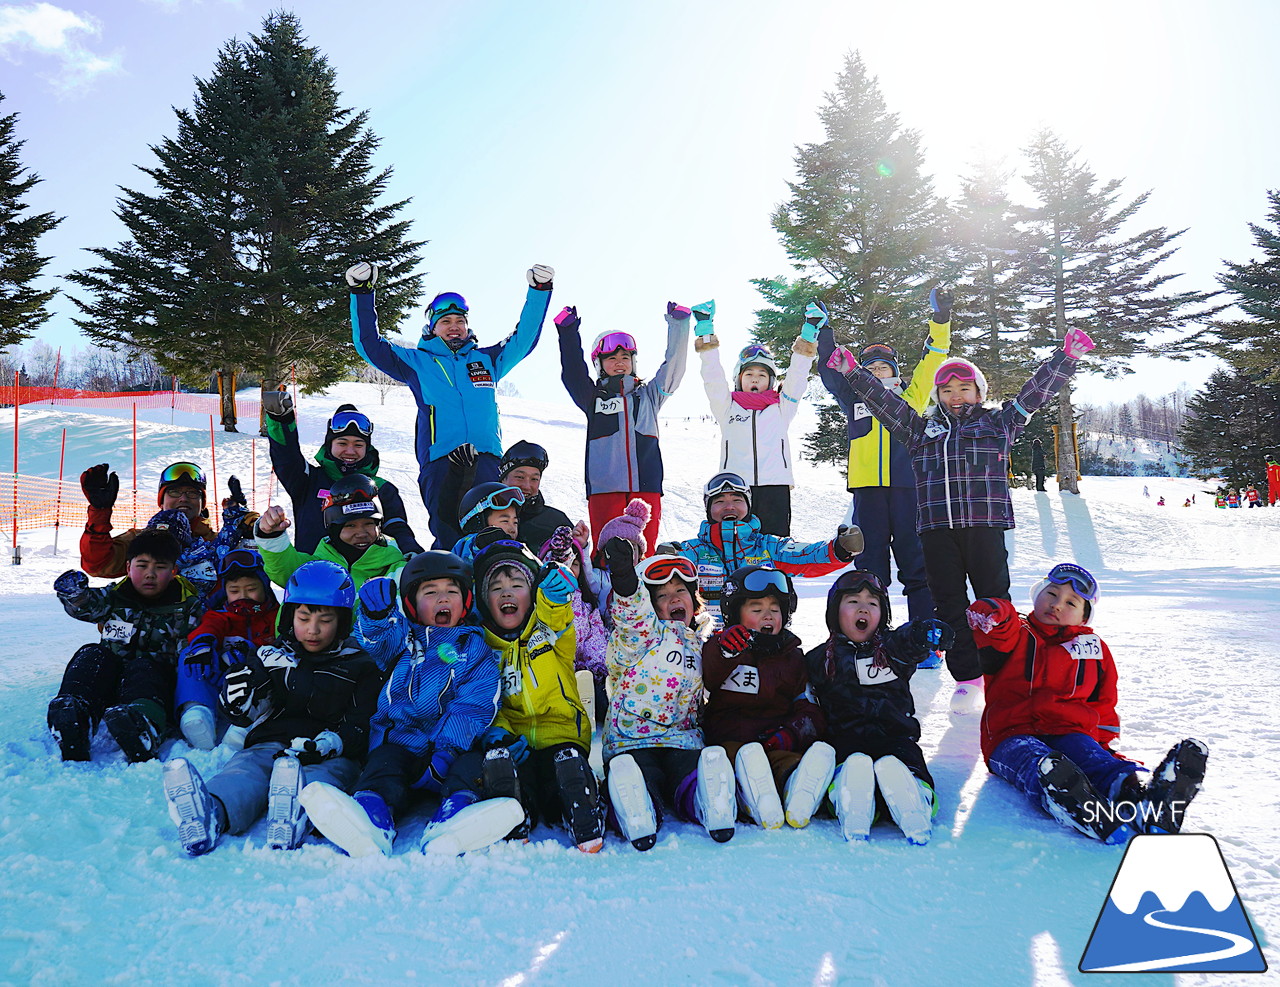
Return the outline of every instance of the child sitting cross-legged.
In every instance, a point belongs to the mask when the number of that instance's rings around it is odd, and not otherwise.
[[[769,566],[753,565],[733,571],[723,582],[722,606],[726,627],[703,646],[703,678],[710,693],[703,723],[707,742],[723,746],[735,765],[740,801],[752,820],[766,829],[781,828],[784,819],[793,827],[805,827],[826,793],[835,769],[835,751],[820,738],[825,728],[822,710],[807,698],[804,657],[798,637],[786,628],[799,602],[789,575]]]
[[[936,807],[933,782],[919,744],[921,732],[909,683],[916,667],[936,650],[945,650],[954,638],[950,626],[936,619],[915,620],[891,630],[890,602],[882,580],[868,569],[842,572],[829,590],[826,614],[829,640],[806,654],[809,689],[825,713],[828,737],[839,763],[830,792],[843,835],[847,840],[866,840],[879,807],[886,810],[912,844],[928,842]]]
[[[297,797],[307,781],[322,780],[346,789],[356,778],[365,752],[381,679],[377,665],[350,635],[355,594],[351,573],[334,563],[316,560],[302,564],[287,581],[280,616],[281,631],[274,644],[252,650],[247,648],[227,670],[220,703],[233,723],[249,727],[244,745],[206,785],[194,765],[182,757],[164,763],[162,777],[165,797],[183,848],[193,856],[211,852],[223,833],[242,834],[266,811],[268,818],[267,842],[272,848],[293,849],[303,840],[309,824]]]
[[[524,819],[520,803],[510,798],[480,801],[483,753],[476,744],[496,714],[499,689],[498,661],[472,611],[471,567],[452,553],[436,550],[414,556],[401,572],[399,591],[402,612],[396,608],[397,585],[388,578],[373,579],[361,586],[357,636],[389,678],[381,691],[372,723],[368,763],[354,785],[354,796],[323,782],[311,782],[300,797],[316,829],[352,856],[390,855],[396,833],[395,820],[419,793],[439,794],[441,801],[422,836],[422,852],[462,853],[500,840]]]

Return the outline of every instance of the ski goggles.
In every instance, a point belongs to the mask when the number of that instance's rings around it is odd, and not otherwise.
[[[206,477],[201,468],[194,464],[186,462],[171,463],[160,475],[160,484],[161,488],[176,484],[187,484],[196,486],[203,490],[206,486]]]
[[[237,549],[230,552],[220,561],[218,572],[223,579],[234,578],[235,573],[240,573],[256,575],[261,571],[262,561],[260,554],[256,550],[248,549]]]
[[[726,492],[733,492],[747,495],[750,489],[745,480],[737,474],[727,472],[715,475],[704,487],[704,498],[710,498]]]
[[[958,380],[962,382],[976,382],[977,376],[976,368],[966,363],[958,362],[948,362],[939,367],[934,379],[935,386],[941,386],[953,380]]]
[[[792,592],[793,588],[789,579],[785,574],[775,569],[762,568],[747,573],[741,580],[733,579],[746,592],[756,594],[774,590],[784,599]]]
[[[697,584],[697,571],[693,562],[683,556],[667,555],[658,555],[649,560],[641,573],[643,581],[648,585],[655,586],[665,585],[678,576],[688,582]]]
[[[1059,585],[1069,584],[1076,593],[1083,598],[1092,602],[1096,601],[1098,592],[1098,585],[1096,579],[1087,570],[1075,563],[1059,563],[1050,570],[1046,578],[1051,583]]]
[[[367,490],[358,488],[335,492],[331,490],[327,492],[322,503],[323,508],[362,502],[367,503],[373,503],[373,498]]]
[[[477,503],[474,507],[461,518],[461,527],[465,528],[469,521],[491,510],[502,510],[510,507],[524,505],[524,492],[517,487],[507,486],[490,494]]]
[[[594,347],[591,353],[591,359],[595,360],[604,355],[608,355],[620,350],[624,350],[633,354],[637,352],[637,347],[633,336],[624,332],[610,332],[601,337]]]
[[[871,362],[882,361],[897,367],[898,358],[895,350],[889,345],[876,343],[864,347],[859,354],[858,361],[860,365],[865,366]]]
[[[444,292],[437,295],[432,301],[426,311],[428,322],[428,329],[432,329],[438,320],[446,315],[456,314],[466,318],[469,313],[469,307],[464,297],[456,292]]]
[[[855,569],[844,572],[837,578],[832,587],[832,593],[854,593],[867,588],[876,594],[886,594],[886,589],[880,578],[874,573],[868,570]]]
[[[371,439],[373,428],[373,424],[366,415],[357,411],[348,411],[336,412],[329,420],[327,425],[328,431],[336,436],[340,436],[353,429],[361,438]]]
[[[772,362],[773,354],[767,345],[761,344],[749,344],[740,351],[738,359],[740,363],[749,361],[755,359],[766,358]]]

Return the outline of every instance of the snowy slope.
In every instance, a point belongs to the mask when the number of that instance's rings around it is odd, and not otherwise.
[[[0,929],[0,984],[151,983],[773,984],[1045,984],[1110,982],[1075,970],[1121,855],[1075,836],[1033,811],[1010,787],[988,776],[977,753],[977,720],[950,717],[945,672],[921,672],[913,683],[941,805],[931,845],[911,848],[891,827],[877,827],[868,846],[845,845],[829,819],[803,830],[764,833],[744,826],[728,845],[715,845],[696,827],[669,821],[654,851],[640,855],[614,838],[593,858],[567,848],[562,835],[539,828],[534,842],[452,860],[426,859],[415,851],[421,815],[405,819],[394,858],[352,861],[318,840],[291,854],[267,851],[261,827],[196,861],[182,855],[163,806],[157,762],[126,767],[117,753],[85,765],[61,765],[42,721],[66,660],[92,630],[65,617],[48,587],[74,561],[65,532],[56,559],[43,532],[24,536],[24,565],[0,565],[4,674],[0,678]],[[1184,735],[1200,737],[1212,751],[1206,788],[1190,811],[1190,829],[1214,834],[1262,936],[1280,934],[1280,837],[1276,836],[1280,617],[1280,512],[1153,506],[1159,493],[1176,505],[1203,483],[1151,478],[1085,478],[1082,497],[1015,491],[1019,528],[1010,543],[1015,602],[1052,561],[1074,558],[1097,572],[1104,590],[1099,626],[1121,666],[1122,748],[1150,764]],[[582,515],[582,421],[570,406],[503,398],[504,438],[539,440],[553,457],[543,490],[571,516]],[[325,414],[341,400],[355,400],[375,418],[385,473],[402,486],[413,523],[426,527],[413,495],[412,408],[404,388],[392,393],[383,408],[368,386],[344,385],[302,403],[303,448],[319,443]],[[715,426],[703,420],[668,419],[662,426],[669,489],[664,501],[663,534],[687,537],[703,514],[698,486],[715,470]],[[24,472],[56,473],[58,452],[45,449],[68,424],[67,476],[98,460],[127,463],[128,444],[110,446],[104,417],[52,409],[23,414]],[[828,538],[848,507],[838,472],[801,461],[795,500],[796,535]],[[146,427],[140,486],[151,490],[159,465],[182,457],[208,462],[208,422],[169,423],[167,412]],[[802,585],[796,630],[807,645],[823,640],[824,580]],[[249,471],[250,437],[218,435],[218,477]],[[190,755],[210,773],[227,756],[219,751]],[[269,489],[260,446],[259,507]],[[1178,983],[1224,983],[1225,979],[1183,975]]]

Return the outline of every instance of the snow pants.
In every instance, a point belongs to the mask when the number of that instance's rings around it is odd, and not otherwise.
[[[459,791],[470,790],[478,793],[483,757],[482,752],[466,752],[455,759],[442,780],[433,779],[429,771],[430,757],[416,754],[404,746],[389,742],[384,742],[369,752],[367,764],[354,783],[352,791],[371,791],[377,793],[395,813],[399,813],[412,799],[415,791],[437,793],[444,798]]]
[[[1042,805],[1042,789],[1038,765],[1044,756],[1055,751],[1061,753],[1081,770],[1100,795],[1109,799],[1116,795],[1123,780],[1138,771],[1139,764],[1115,755],[1085,733],[1052,736],[1017,735],[1006,739],[993,750],[988,761],[990,771],[1013,785],[1038,807]]]
[[[174,691],[174,669],[169,665],[146,658],[121,656],[102,644],[87,644],[77,650],[67,665],[57,697],[73,697],[88,714],[91,732],[101,720],[105,710],[116,705],[135,705],[153,724],[162,737],[166,731],[171,714]]]
[[[853,521],[862,529],[865,549],[854,560],[856,566],[870,571],[877,575],[887,588],[891,583],[890,552],[893,556],[908,604],[909,618],[913,620],[934,618],[934,599],[930,591],[920,537],[916,529],[916,492],[914,487],[860,487],[853,490]]]
[[[790,537],[791,519],[791,488],[787,485],[763,485],[751,487],[751,512],[759,520],[761,533]]]
[[[968,584],[972,585],[974,598],[1009,599],[1010,580],[1003,529],[990,527],[962,527],[926,530],[920,534],[929,588],[933,596],[938,618],[949,624],[955,632],[955,642],[946,654],[946,664],[951,675],[958,681],[975,680],[982,675],[977,649],[965,615],[970,602]]]
[[[894,756],[904,764],[913,775],[934,787],[934,783],[923,753],[917,742],[907,737],[887,737],[882,733],[874,734],[864,733],[857,735],[830,731],[827,739],[836,750],[837,766],[842,765],[849,756],[856,753],[866,754],[874,761],[886,756]]]
[[[554,763],[556,754],[565,749],[574,748],[580,751],[586,760],[589,752],[578,744],[567,742],[532,751],[517,768],[521,792],[520,799],[533,825],[541,821],[553,826],[566,821],[566,811],[556,774]]]
[[[590,495],[587,499],[589,518],[593,545],[600,549],[599,532],[607,522],[622,515],[625,507],[633,498],[639,498],[651,506],[651,518],[643,531],[648,545],[648,554],[654,554],[658,543],[658,532],[661,513],[661,493],[649,492],[610,492]]]
[[[701,750],[659,747],[650,747],[622,751],[615,755],[628,754],[634,759],[642,774],[660,827],[662,819],[662,807],[666,805],[675,809],[679,817],[693,820],[682,809],[677,799],[677,790],[685,779],[696,773]],[[606,778],[614,757],[605,764]]]
[[[239,834],[248,830],[267,810],[271,773],[276,754],[288,745],[274,741],[255,744],[234,754],[221,771],[208,780],[206,786],[210,794],[217,798],[226,810],[229,834]],[[344,757],[338,757],[302,767],[303,783],[323,781],[348,793],[359,771],[358,761]]]
[[[434,541],[432,548],[450,551],[462,535],[458,521],[459,501],[464,493],[477,484],[498,480],[499,459],[491,454],[481,453],[473,467],[459,467],[445,456],[421,465],[418,480],[421,496],[429,515],[428,522]]]

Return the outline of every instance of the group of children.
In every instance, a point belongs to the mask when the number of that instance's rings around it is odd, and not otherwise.
[[[592,346],[593,383],[583,362],[576,309],[557,315],[566,387],[587,416],[588,526],[546,505],[539,487],[549,459],[540,445],[518,441],[457,500],[456,527],[432,519],[433,532],[456,531],[451,551],[420,552],[394,487],[378,478],[372,422],[348,405],[333,414],[314,468],[301,460],[292,408],[283,392],[267,404],[274,464],[289,476],[297,544],[282,508],[230,518],[238,538],[254,535],[257,550],[224,543],[210,556],[217,578],[202,592],[180,568],[182,524],[203,508],[203,475],[185,511],[175,504],[123,545],[125,580],[94,591],[81,571],[64,574],[54,586],[70,615],[101,624],[103,641],[76,652],[48,717],[65,759],[86,759],[99,720],[132,761],[154,757],[174,714],[192,747],[211,748],[220,734],[243,746],[207,784],[186,758],[170,758],[163,771],[166,798],[187,852],[202,853],[267,813],[270,845],[296,847],[311,825],[350,854],[391,853],[399,819],[424,792],[439,800],[421,838],[424,851],[456,853],[527,833],[540,820],[563,825],[581,850],[599,850],[608,820],[638,849],[653,847],[665,811],[701,824],[717,842],[732,837],[739,814],[766,828],[803,825],[829,804],[846,839],[865,839],[877,813],[892,818],[911,842],[927,842],[937,805],[909,685],[914,669],[943,653],[958,685],[951,709],[962,714],[984,702],[981,749],[988,765],[1061,821],[1093,837],[1116,842],[1139,830],[1175,832],[1204,775],[1204,745],[1183,740],[1145,784],[1137,765],[1109,749],[1118,734],[1111,654],[1088,625],[1099,596],[1092,576],[1074,564],[1057,565],[1035,590],[1025,618],[1011,604],[1003,532],[1014,525],[1007,481],[1008,450],[1034,412],[1062,386],[1093,342],[1077,329],[1010,402],[987,407],[984,375],[968,360],[945,359],[949,298],[935,293],[929,345],[906,390],[890,347],[867,346],[857,357],[828,338],[826,309],[810,304],[785,385],[767,347],[741,352],[730,392],[717,359],[713,304],[668,307],[668,354],[652,382],[635,376],[636,341],[625,333],[603,333]],[[789,425],[818,352],[850,414],[851,441],[873,414],[884,463],[880,482],[849,474],[862,520],[871,518],[883,573],[848,566],[866,545],[858,524],[811,545],[791,541]],[[681,377],[691,316],[709,397],[722,428],[721,472],[704,487],[706,518],[694,539],[658,544],[662,473],[655,414]],[[805,652],[789,625],[798,601],[791,578],[841,571],[827,596],[827,641]],[[914,619],[891,629],[886,568],[893,546]],[[115,479],[102,465],[81,478],[92,508],[86,538],[110,534],[92,515]],[[605,794],[588,763],[596,708],[603,723]],[[473,345],[464,307],[431,323]],[[914,525],[897,520],[904,463],[909,463]],[[353,283],[353,321],[373,313]],[[911,555],[908,534],[919,536],[925,584]]]

